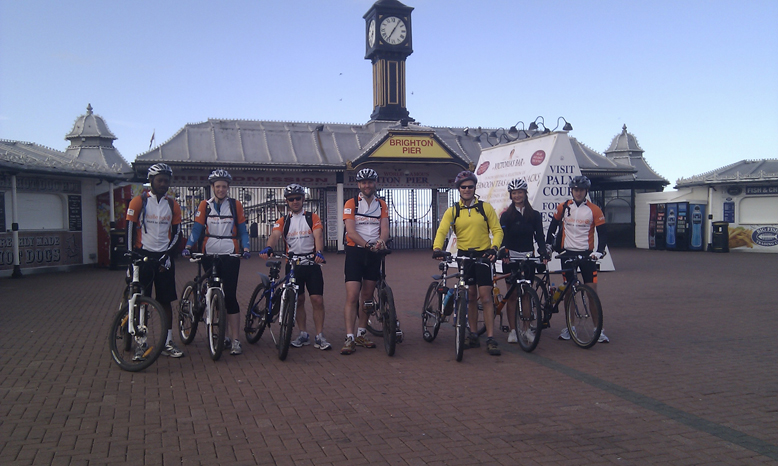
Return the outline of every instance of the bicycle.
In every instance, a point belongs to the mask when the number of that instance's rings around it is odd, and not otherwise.
[[[371,334],[383,337],[384,345],[385,350],[388,356],[393,356],[395,352],[397,343],[401,343],[403,339],[403,333],[399,328],[393,296],[392,290],[386,282],[385,261],[385,256],[391,253],[391,249],[384,249],[375,251],[381,258],[379,281],[377,281],[372,300],[364,301],[361,312],[365,312],[368,316],[367,329]]]
[[[543,261],[539,258],[533,257],[528,255],[515,261],[519,266],[517,270],[493,278],[494,290],[493,296],[495,313],[495,317],[500,316],[500,323],[499,328],[506,333],[510,331],[510,327],[503,325],[503,319],[502,310],[507,303],[509,298],[513,293],[517,292],[516,308],[507,312],[515,312],[516,331],[518,343],[524,352],[532,352],[538,345],[543,327],[543,312],[540,300],[533,286],[533,282],[525,278],[529,267],[535,267]],[[507,278],[510,285],[505,295],[499,294],[498,281]],[[503,250],[498,254],[498,259],[506,258],[507,251]],[[487,331],[485,326],[481,326],[478,331],[479,336]],[[524,305],[524,296],[529,298],[529,306]]]
[[[260,274],[261,281],[255,288],[252,294],[246,315],[244,330],[248,343],[255,344],[261,338],[266,327],[268,327],[279,317],[280,327],[278,340],[271,330],[271,336],[278,350],[278,356],[281,361],[285,360],[288,354],[293,329],[295,322],[299,287],[296,282],[295,275],[295,269],[302,261],[314,261],[315,254],[288,256],[284,254],[277,254],[279,258],[286,259],[291,266],[288,274],[283,279],[278,280],[280,276],[281,260],[277,259],[267,260],[266,265],[270,268],[269,275]]]
[[[580,347],[586,349],[591,348],[599,339],[603,325],[602,307],[597,293],[589,286],[580,281],[578,277],[578,270],[580,265],[591,260],[588,255],[572,255],[564,253],[556,256],[564,261],[570,261],[571,267],[552,272],[546,268],[542,273],[542,278],[536,276],[534,281],[533,286],[539,298],[543,314],[542,327],[548,328],[553,314],[558,313],[560,304],[564,302],[566,323],[571,339]],[[570,281],[555,289],[551,286],[550,273],[565,273],[572,277]]]
[[[192,253],[189,261],[198,263],[198,271],[196,276],[193,280],[186,283],[179,302],[179,334],[183,343],[187,345],[193,341],[197,331],[198,323],[204,320],[208,333],[208,347],[211,360],[218,361],[225,347],[227,313],[222,283],[219,277],[217,264],[220,258],[225,256],[236,257],[242,257],[242,254],[214,254]],[[204,257],[209,257],[213,259],[209,271],[204,271],[201,262]]]
[[[458,269],[457,274],[447,275],[452,254],[445,251],[433,251],[433,259],[442,259],[439,269],[444,273],[432,276],[434,280],[428,288],[422,313],[423,334],[425,341],[432,342],[437,334],[441,323],[451,314],[455,329],[455,356],[457,363],[463,360],[465,338],[469,327],[467,322],[468,314],[468,304],[469,292],[465,277],[470,268],[478,263],[489,262],[486,258],[473,258],[466,256],[455,257]],[[446,285],[447,280],[452,278],[459,279],[455,282],[453,293],[449,293],[449,289]],[[428,330],[432,318],[432,333]],[[444,295],[449,296],[444,305]]]
[[[134,372],[143,370],[155,362],[163,350],[166,342],[167,332],[167,312],[160,303],[150,297],[143,296],[143,287],[140,281],[140,267],[143,262],[150,262],[158,264],[165,258],[153,259],[142,255],[134,251],[130,251],[124,255],[131,258],[131,276],[128,268],[127,286],[123,294],[120,310],[112,322],[109,338],[109,349],[113,360],[124,370]]]

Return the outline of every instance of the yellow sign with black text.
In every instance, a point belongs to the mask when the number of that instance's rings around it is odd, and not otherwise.
[[[370,158],[397,158],[430,159],[452,159],[451,155],[445,150],[437,140],[430,135],[411,136],[403,135],[390,135],[370,156]]]

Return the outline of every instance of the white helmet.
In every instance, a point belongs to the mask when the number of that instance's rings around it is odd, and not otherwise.
[[[232,178],[228,171],[223,169],[216,169],[209,175],[208,179],[211,184],[213,184],[218,181],[226,181],[228,184],[232,182]]]
[[[371,180],[376,181],[378,177],[377,173],[374,169],[366,168],[359,171],[356,175],[356,181]]]
[[[165,174],[172,178],[173,172],[170,166],[164,163],[157,163],[148,168],[148,179],[151,180],[151,178],[159,174]]]
[[[528,186],[527,182],[523,179],[515,179],[508,184],[508,191],[511,192],[515,190],[523,190],[528,191]]]

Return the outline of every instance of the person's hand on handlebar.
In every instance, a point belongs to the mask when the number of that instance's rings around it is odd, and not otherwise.
[[[259,257],[263,259],[269,259],[267,258],[274,255],[273,249],[269,246],[267,246],[258,253]]]
[[[315,253],[314,262],[319,264],[324,263],[326,262],[323,255],[321,251],[318,251]]]
[[[484,252],[483,256],[487,258],[490,262],[494,262],[496,258],[498,253],[496,249],[497,248],[490,248]]]
[[[181,253],[182,257],[187,258],[191,257],[191,250],[187,248],[185,248]]]
[[[596,261],[602,259],[604,256],[604,254],[599,252],[594,251],[590,256],[590,260],[591,259]]]

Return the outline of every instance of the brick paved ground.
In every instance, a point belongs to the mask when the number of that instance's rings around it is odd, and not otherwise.
[[[466,351],[463,363],[454,362],[453,329],[444,326],[432,345],[421,339],[419,309],[429,278],[437,269],[428,252],[399,252],[389,257],[388,271],[406,338],[391,359],[380,348],[342,357],[338,352],[343,336],[343,256],[331,255],[325,268],[327,319],[325,329],[336,350],[292,349],[286,362],[279,361],[267,335],[256,345],[244,344],[244,355],[211,361],[200,333],[181,359],[162,358],[144,373],[122,372],[110,359],[105,338],[123,285],[123,271],[92,270],[0,280],[0,465],[162,464],[169,465],[220,464],[340,465],[605,464],[776,464],[778,460],[778,346],[774,334],[778,324],[778,262],[775,255],[684,253],[616,249],[613,254],[617,272],[601,274],[600,286],[610,344],[583,350],[556,338],[563,319],[555,318],[533,355],[502,342],[503,356],[490,358],[484,348]],[[239,299],[244,307],[264,260],[243,261]],[[195,275],[191,264],[179,261],[179,284]]]

